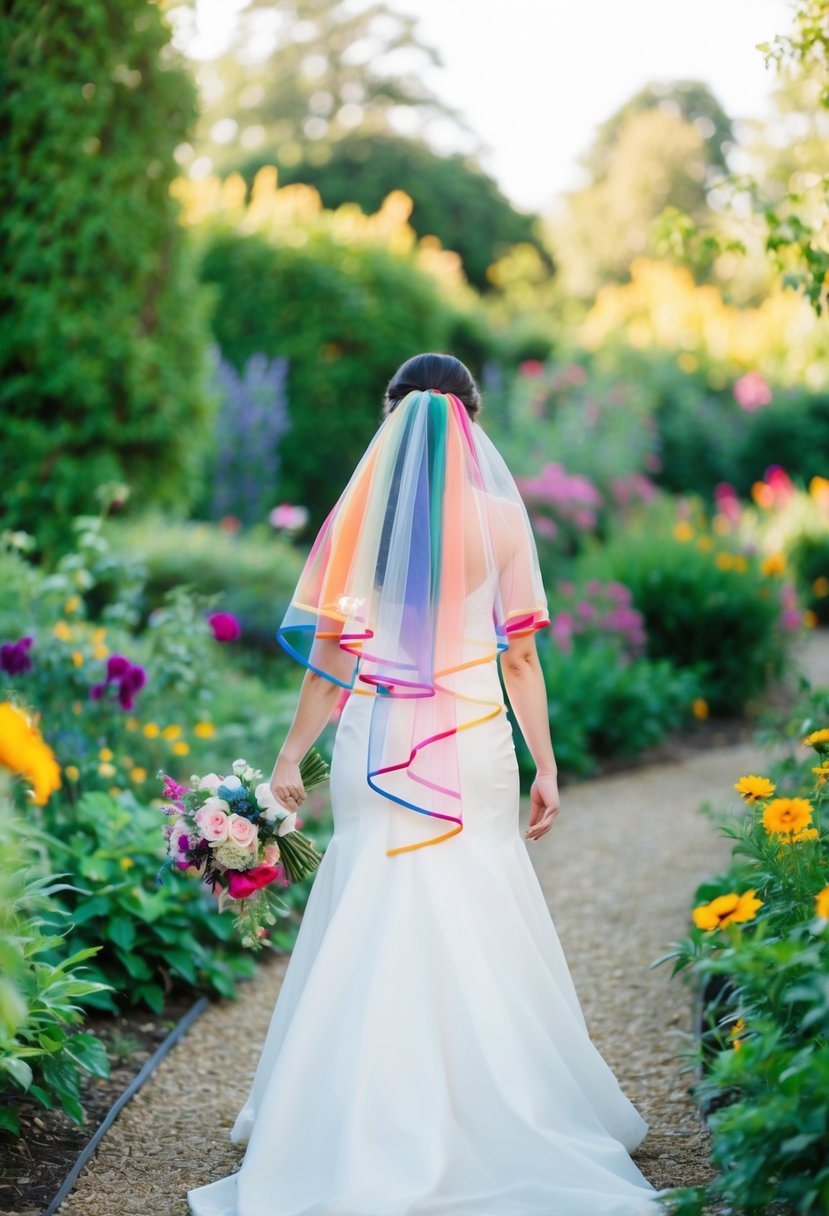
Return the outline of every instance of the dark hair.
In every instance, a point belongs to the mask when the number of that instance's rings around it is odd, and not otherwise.
[[[475,381],[468,369],[460,360],[451,355],[431,352],[415,355],[402,364],[389,382],[383,400],[383,417],[387,416],[401,399],[411,391],[432,389],[445,393],[452,393],[462,401],[471,419],[475,419],[482,406],[481,396]]]

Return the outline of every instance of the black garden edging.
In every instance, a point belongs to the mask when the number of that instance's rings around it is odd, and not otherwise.
[[[121,1092],[92,1136],[79,1154],[60,1187],[42,1216],[53,1216],[72,1191],[81,1171],[97,1149],[103,1137],[123,1108],[155,1071],[159,1064],[196,1020],[206,1011],[211,1001],[206,995],[196,1001],[180,1019],[125,1089]]]

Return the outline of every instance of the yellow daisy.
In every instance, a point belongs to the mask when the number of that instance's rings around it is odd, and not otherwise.
[[[765,777],[753,775],[747,775],[742,778],[733,786],[746,802],[755,803],[759,800],[771,797],[775,791],[775,784]]]
[[[765,807],[762,818],[763,825],[768,833],[788,836],[805,828],[812,822],[813,807],[809,800],[801,798],[776,798]]]
[[[825,750],[820,745],[825,744],[829,745],[829,728],[821,728],[812,732],[801,740],[802,745],[815,747],[819,751]]]
[[[819,917],[829,920],[829,885],[828,885],[818,892],[815,898],[815,914]]]
[[[751,889],[741,894],[733,892],[716,897],[707,904],[701,905],[693,909],[692,916],[695,926],[705,930],[712,930],[723,927],[727,924],[745,922],[753,919],[763,902],[755,897],[755,889]]]
[[[53,792],[61,787],[61,770],[50,747],[44,740],[36,725],[28,719],[26,715],[8,701],[0,704],[0,765],[23,777],[32,788],[33,798],[37,805],[44,805]]]

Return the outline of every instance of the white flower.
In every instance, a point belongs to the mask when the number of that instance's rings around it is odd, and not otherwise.
[[[210,797],[205,802],[200,809],[208,813],[213,813],[220,811],[228,815],[230,814],[230,806],[226,800],[216,797]]]
[[[234,790],[239,789],[243,786],[238,776],[227,776],[221,783],[225,788],[231,791]]]
[[[232,767],[233,772],[237,777],[241,775],[248,766],[248,762],[243,758],[239,758],[233,762]]]
[[[248,764],[242,774],[240,774],[243,780],[248,783],[253,783],[258,778],[262,776],[261,771],[256,769],[249,765]]]
[[[280,822],[276,832],[277,836],[281,836],[295,830],[295,825],[297,816],[297,812],[288,812]]]
[[[208,773],[198,781],[198,789],[203,790],[210,790],[215,791],[222,784],[222,780],[216,773]]]
[[[255,787],[255,798],[263,813],[264,818],[270,822],[287,813],[287,809],[278,802],[268,783],[261,783]]]

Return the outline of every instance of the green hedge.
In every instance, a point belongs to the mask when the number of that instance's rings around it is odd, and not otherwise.
[[[95,509],[95,486],[113,480],[131,483],[146,501],[187,502],[209,410],[204,389],[205,311],[194,262],[168,188],[177,171],[172,152],[190,133],[196,115],[195,86],[170,51],[169,30],[158,7],[143,0],[66,0],[58,6],[7,5],[0,35],[5,73],[0,105],[5,151],[0,166],[3,328],[0,332],[0,406],[5,424],[0,456],[4,524],[34,532],[46,548],[71,543],[71,516]]]

